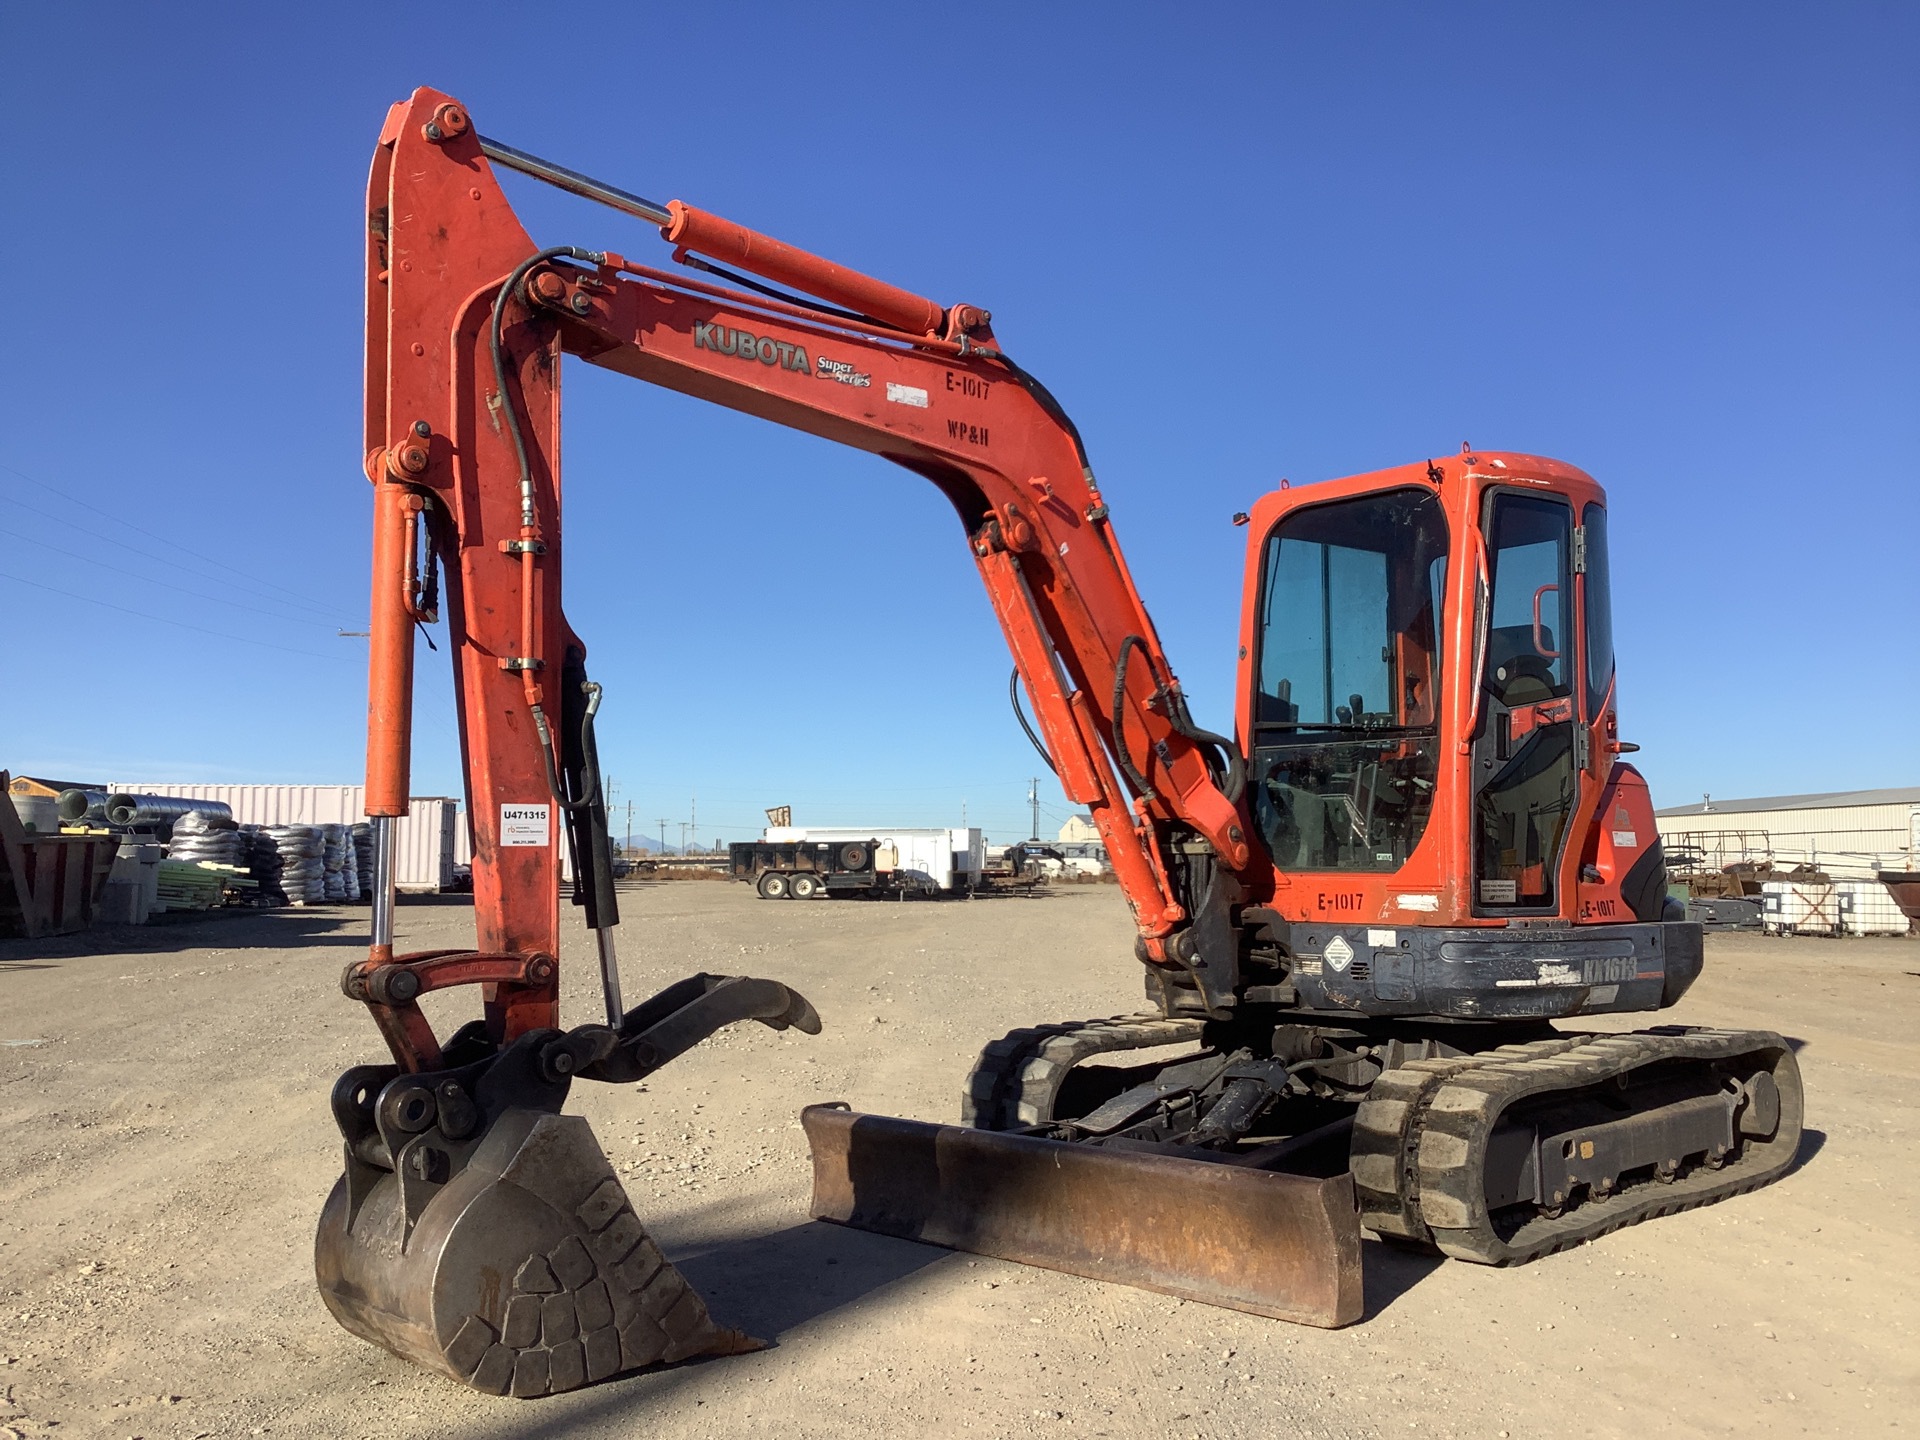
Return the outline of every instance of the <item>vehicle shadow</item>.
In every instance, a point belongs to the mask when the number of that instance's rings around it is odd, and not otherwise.
[[[832,1311],[860,1303],[884,1287],[950,1257],[953,1252],[812,1221],[777,1232],[721,1241],[695,1254],[675,1257],[674,1264],[707,1302],[716,1322],[743,1330],[776,1346],[783,1335]],[[537,1410],[513,1400],[483,1419],[468,1418],[437,1433],[466,1440],[497,1435],[517,1440],[561,1440],[606,1422],[625,1426],[635,1414],[654,1412],[681,1391],[698,1395],[703,1384],[725,1371],[726,1358],[698,1357],[676,1365],[655,1367],[540,1402]],[[719,1362],[721,1373],[707,1368]]]
[[[1435,1252],[1391,1244],[1367,1235],[1362,1240],[1361,1255],[1364,1310],[1361,1323],[1375,1319],[1448,1260]]]
[[[816,1221],[772,1233],[729,1240],[675,1261],[687,1279],[706,1298],[717,1319],[772,1342],[785,1333],[953,1256],[954,1251]]]
[[[1813,1129],[1803,1129],[1793,1162],[1784,1175],[1792,1175],[1804,1168],[1817,1156],[1827,1143],[1828,1136],[1824,1131]]]
[[[67,935],[0,940],[0,971],[58,968],[64,962],[101,956],[168,953],[211,946],[239,949],[366,945],[368,919],[366,908],[342,906],[332,907],[232,909],[157,914],[144,925],[109,925]]]
[[[791,1331],[830,1313],[862,1303],[886,1287],[944,1261],[961,1259],[954,1251],[812,1221],[776,1232],[724,1241],[674,1260],[689,1283],[706,1299],[716,1320],[777,1345]],[[579,1434],[583,1426],[632,1415],[642,1406],[651,1409],[713,1375],[702,1375],[712,1360],[696,1359],[617,1378],[601,1385],[543,1402],[538,1412],[516,1406],[499,1417],[511,1424],[511,1432],[468,1421],[450,1435],[476,1436],[511,1433],[515,1440],[543,1440]],[[1376,1317],[1445,1261],[1440,1256],[1398,1249],[1369,1240],[1364,1245],[1366,1321]]]
[[[813,1221],[775,1233],[725,1242],[676,1262],[690,1283],[708,1298],[715,1317],[771,1341],[789,1331],[944,1260],[963,1258],[956,1251]],[[1384,1243],[1368,1235],[1361,1246],[1365,1321],[1376,1318],[1447,1261],[1440,1254]]]

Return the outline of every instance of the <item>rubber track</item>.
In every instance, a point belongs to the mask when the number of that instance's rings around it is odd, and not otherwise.
[[[1098,1054],[1198,1041],[1204,1033],[1204,1022],[1197,1018],[1168,1019],[1157,1012],[1051,1024],[1017,1030],[985,1046],[969,1075],[961,1099],[961,1124],[979,1128],[1005,1131],[1054,1120],[1054,1103],[1070,1069]]]
[[[1431,1245],[1451,1257],[1494,1265],[1522,1264],[1646,1219],[1702,1206],[1768,1184],[1790,1169],[1797,1151],[1804,1103],[1792,1050],[1778,1034],[1664,1027],[1657,1031],[1565,1037],[1447,1059],[1414,1062],[1379,1078],[1356,1114],[1352,1167],[1364,1225],[1383,1235]],[[1537,1215],[1504,1241],[1494,1230],[1483,1195],[1487,1142],[1502,1113],[1520,1100],[1557,1090],[1582,1090],[1655,1063],[1674,1060],[1721,1061],[1754,1056],[1771,1071],[1780,1090],[1781,1116],[1773,1140],[1746,1140],[1736,1158],[1718,1171],[1699,1166],[1668,1184],[1647,1178],[1602,1199],[1587,1198],[1556,1219]]]

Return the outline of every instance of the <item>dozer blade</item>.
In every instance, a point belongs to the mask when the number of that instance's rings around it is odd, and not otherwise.
[[[801,1112],[814,1163],[813,1217],[873,1232],[1016,1261],[1294,1322],[1332,1328],[1359,1320],[1363,1309],[1359,1230],[1351,1177],[1311,1178],[1168,1156],[1115,1150],[1012,1134],[853,1113],[841,1105],[814,1105]]]

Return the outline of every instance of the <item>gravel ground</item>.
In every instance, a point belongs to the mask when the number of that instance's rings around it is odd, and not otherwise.
[[[1920,943],[1710,937],[1708,973],[1669,1020],[1778,1029],[1800,1042],[1810,1126],[1801,1169],[1762,1193],[1648,1224],[1512,1272],[1412,1257],[1367,1243],[1367,1318],[1329,1333],[809,1222],[801,1105],[825,1099],[933,1120],[953,1120],[961,1079],[981,1042],[1019,1024],[1138,1010],[1142,1001],[1123,902],[1112,887],[1068,887],[1031,899],[899,905],[759,902],[740,885],[662,881],[626,896],[622,967],[630,1001],[693,970],[765,973],[807,993],[828,1026],[818,1038],[745,1026],[708,1042],[638,1088],[580,1085],[573,1106],[590,1118],[641,1215],[721,1319],[773,1342],[757,1355],[687,1364],[535,1403],[479,1396],[363,1344],[332,1324],[311,1282],[311,1231],[339,1161],[325,1094],[341,1068],[381,1056],[371,1023],[338,994],[337,973],[364,945],[365,911],[345,908],[211,915],[0,950],[0,1437],[464,1437],[901,1435],[1340,1436],[1866,1435],[1914,1427],[1920,1395],[1915,1219],[1920,1213]],[[402,904],[403,949],[471,944],[471,910],[448,900]],[[597,1014],[590,944],[569,939],[568,1014]],[[428,1002],[443,1032],[465,1014],[456,995]]]

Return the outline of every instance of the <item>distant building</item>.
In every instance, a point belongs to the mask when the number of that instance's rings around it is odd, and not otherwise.
[[[1706,798],[1700,803],[1656,811],[1656,822],[1669,857],[1684,846],[1699,856],[1696,862],[1715,869],[1741,861],[1770,861],[1784,869],[1807,863],[1837,877],[1869,878],[1877,871],[1920,871],[1920,786],[1859,791],[1737,799]]]
[[[1102,839],[1089,814],[1076,814],[1068,819],[1061,827],[1058,833],[1058,841],[1063,844],[1099,844]]]

